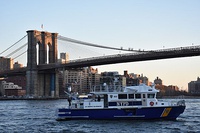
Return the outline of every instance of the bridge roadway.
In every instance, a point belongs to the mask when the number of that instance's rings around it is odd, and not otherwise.
[[[76,60],[72,60],[65,64],[56,63],[48,64],[38,65],[38,72],[47,72],[47,73],[53,69],[57,69],[62,68],[66,69],[79,68],[90,66],[93,66],[111,64],[121,63],[130,62],[142,61],[153,60],[164,59],[173,58],[184,57],[199,56],[200,54],[200,45],[197,46],[183,47],[169,49],[165,49],[148,51],[141,52],[137,53],[121,54],[114,55],[108,56],[104,56],[89,58],[80,59]],[[10,76],[19,75],[25,75],[26,73],[26,68],[27,67],[23,68],[11,70],[0,72],[0,77]]]

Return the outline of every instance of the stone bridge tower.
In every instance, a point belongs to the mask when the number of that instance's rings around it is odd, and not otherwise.
[[[58,87],[59,89],[58,82],[58,71],[54,69],[52,72],[52,70],[48,71],[38,71],[37,69],[37,65],[52,63],[56,63],[57,61],[57,33],[52,33],[40,31],[33,30],[29,30],[28,32],[27,30],[28,38],[28,42],[27,63],[27,67],[26,76],[27,80],[26,87],[27,95],[30,96],[36,96],[34,97],[43,96],[47,96],[58,97],[59,93],[57,92],[59,92]]]

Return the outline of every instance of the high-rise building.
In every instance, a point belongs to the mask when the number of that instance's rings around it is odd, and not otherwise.
[[[8,58],[0,57],[0,71],[8,70],[13,69],[13,59],[12,58]]]
[[[67,53],[60,53],[60,58],[65,60],[68,61],[69,59],[69,54]]]
[[[97,68],[95,69],[91,67],[90,67],[87,69],[86,70],[88,74],[87,78],[87,82],[85,83],[87,83],[86,88],[87,88],[91,89],[93,86],[97,86],[100,85],[100,78],[101,76],[102,75],[98,74],[98,69]]]
[[[168,89],[170,89],[172,93],[173,92],[179,91],[179,87],[178,86],[170,85],[169,84]]]
[[[124,71],[124,75],[126,78],[126,85],[129,86],[135,86],[140,84],[141,83],[145,83],[143,84],[149,85],[149,81],[147,77],[145,75],[144,77],[142,73],[141,75],[132,73],[128,74],[128,72],[126,71]]]
[[[65,63],[69,62],[69,54],[67,53],[60,53],[60,59],[57,61],[61,63]]]
[[[17,62],[16,61],[13,65],[14,69],[21,68],[23,67],[23,64],[21,64]]]
[[[84,79],[84,75],[83,71],[79,70],[66,70],[64,73],[64,83],[66,88],[69,87],[73,88],[72,89],[71,91],[76,92],[81,92],[82,90],[81,91],[82,87],[82,83]]]
[[[101,74],[100,83],[101,85],[106,84],[112,86],[116,85],[117,86],[125,86],[125,81],[126,83],[125,78],[122,78],[125,76],[119,75],[120,74],[116,71],[112,71],[114,72],[102,72]]]
[[[197,81],[192,81],[188,83],[188,92],[192,94],[200,94],[200,79],[198,76]]]
[[[145,76],[143,76],[143,74],[139,77],[140,83],[144,83],[145,85],[149,85],[149,79]]]
[[[100,81],[100,74],[98,74],[98,70],[91,67],[87,67],[80,70],[68,70],[64,71],[63,76],[63,85],[67,91],[68,86],[69,87],[71,87],[71,91],[74,92],[78,92],[80,94],[84,93],[88,93],[89,92],[91,87],[97,85],[99,85]]]
[[[162,85],[163,84],[161,79],[158,77],[154,80],[154,84],[157,85]]]

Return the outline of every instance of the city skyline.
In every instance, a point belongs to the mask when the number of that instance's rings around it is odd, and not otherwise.
[[[108,70],[102,69],[102,71],[98,72],[98,70],[100,68],[101,70],[101,67],[94,67],[90,67],[93,68],[95,70],[97,70],[97,73],[100,74],[106,72],[116,72],[120,74],[118,75],[124,75],[125,70],[127,73],[128,74],[134,74],[139,75],[139,77],[147,77],[148,79],[148,83],[154,83],[154,80],[159,79],[163,80],[162,81],[162,83],[164,82],[163,79],[158,76],[153,79],[151,79],[147,76],[144,74],[146,73],[137,73],[130,71],[124,69],[122,73],[121,73],[117,70],[111,70],[113,69]],[[69,61],[69,57],[68,53],[60,53],[60,58],[58,60],[59,63],[66,63],[66,61]],[[20,62],[14,62],[12,68],[13,66],[13,69],[21,67],[23,67],[22,64],[18,63]],[[168,86],[173,85],[171,86],[176,86],[180,89],[178,90],[183,90],[183,88],[181,88],[178,86],[176,85],[178,84],[164,84],[162,85]],[[189,82],[195,81],[193,80]],[[198,79],[200,78],[198,77],[197,77]],[[128,63],[123,63],[126,64]],[[6,57],[5,59],[7,59]],[[6,64],[5,66],[7,66]],[[104,64],[103,66],[105,66]]]
[[[119,48],[122,46],[125,48],[133,47],[135,49],[142,49],[149,50],[156,49],[180,47],[196,45],[200,44],[199,36],[200,32],[200,23],[199,25],[200,14],[199,7],[200,1],[196,0],[189,1],[185,0],[175,0],[163,1],[155,0],[151,1],[145,0],[138,1],[128,0],[126,2],[110,0],[112,1],[67,1],[63,0],[55,1],[41,1],[37,0],[33,2],[22,0],[14,2],[10,0],[6,1],[1,1],[0,16],[2,19],[0,23],[1,33],[0,41],[1,49],[3,50],[14,43],[27,33],[25,31],[32,29],[43,30],[53,32],[57,32],[62,35],[80,40]],[[140,74],[142,73],[148,77],[151,82],[157,77],[160,77],[164,82],[164,84],[172,85],[176,85],[181,89],[186,89],[189,82],[195,80],[200,74],[199,69],[200,65],[199,61],[200,57],[186,57],[188,58],[183,58],[159,60],[128,63],[100,66],[94,66],[101,71],[118,71],[121,75],[125,69],[131,72]]]

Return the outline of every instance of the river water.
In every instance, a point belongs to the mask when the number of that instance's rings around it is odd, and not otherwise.
[[[180,115],[176,121],[160,121],[162,120],[156,121],[108,121],[82,120],[60,121],[56,121],[55,110],[60,107],[65,107],[68,103],[66,99],[62,99],[58,100],[10,100],[0,101],[0,132],[13,133],[19,133],[17,132],[24,133],[28,132],[30,133],[35,132],[37,133],[42,132],[49,133],[53,132],[58,133],[114,133],[136,133],[140,132],[151,133],[176,133],[189,132],[193,133],[200,132],[200,99],[186,99],[186,109],[184,113]],[[173,99],[174,102],[179,99]]]

